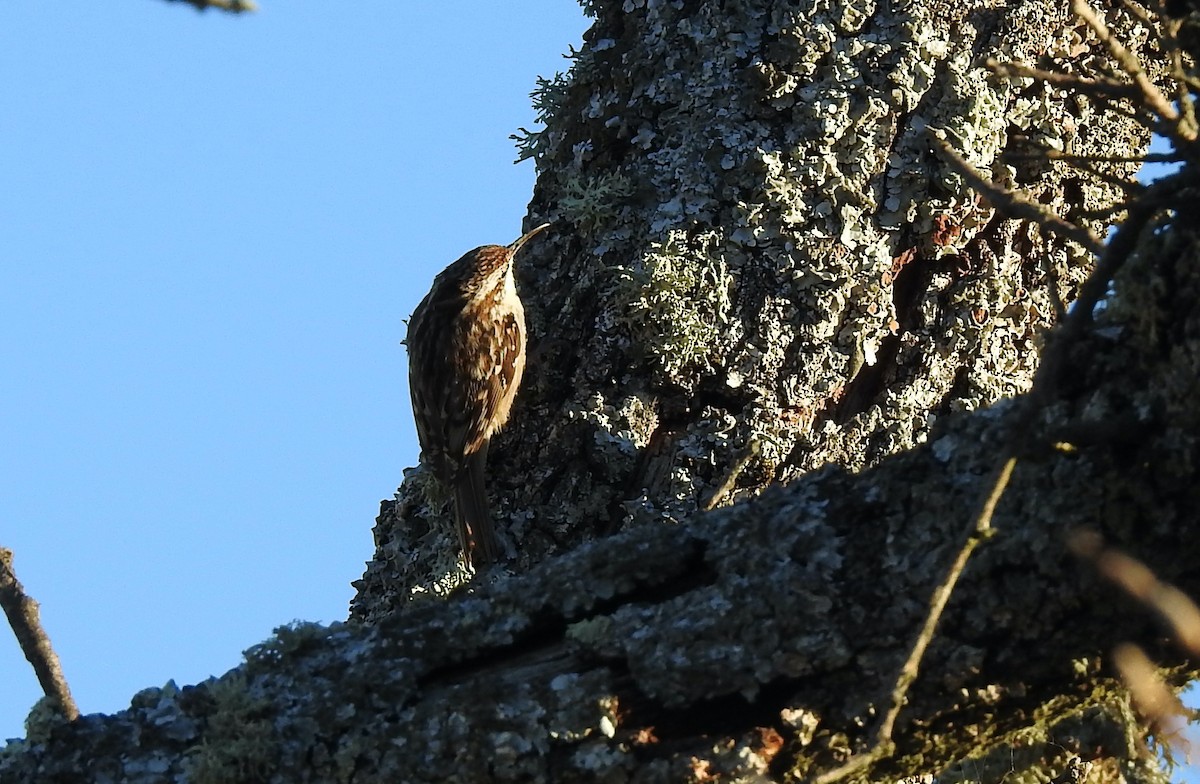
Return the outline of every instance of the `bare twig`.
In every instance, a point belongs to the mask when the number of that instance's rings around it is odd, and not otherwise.
[[[25,593],[13,570],[13,551],[0,547],[0,604],[6,615],[24,655],[31,664],[46,696],[56,701],[69,721],[73,721],[80,715],[61,670],[59,661],[40,622],[38,604]]]
[[[1054,312],[1054,324],[1060,323],[1066,317],[1067,307],[1063,299],[1062,292],[1061,277],[1056,269],[1053,265],[1048,265],[1046,270],[1047,274],[1046,291],[1050,299]]]
[[[909,688],[918,676],[921,662],[933,638],[947,603],[971,555],[977,546],[993,534],[991,523],[997,505],[1008,485],[1017,461],[1015,457],[1010,456],[1003,463],[980,510],[967,531],[965,540],[942,581],[934,591],[924,624],[915,639],[905,662],[901,668],[890,696],[891,703],[877,729],[873,747],[866,753],[856,756],[849,763],[816,777],[815,784],[832,784],[866,768],[894,751],[893,733],[896,721],[905,703]]]
[[[1195,88],[1194,79],[1184,67],[1181,48],[1175,35],[1175,26],[1168,20],[1159,26],[1142,8],[1126,0],[1124,4],[1131,13],[1149,27],[1163,49],[1171,54],[1170,76],[1177,108],[1152,81],[1138,58],[1115,37],[1104,22],[1085,0],[1072,0],[1071,9],[1093,32],[1109,52],[1120,72],[1130,78],[1128,82],[1109,76],[1098,78],[1083,77],[1039,69],[1016,63],[1002,63],[990,58],[986,65],[999,75],[1035,78],[1047,84],[1098,98],[1106,96],[1124,98],[1146,113],[1146,119],[1135,117],[1140,123],[1172,140],[1178,147],[1197,140],[1197,125],[1195,107],[1189,88]]]
[[[1004,62],[989,58],[984,65],[1001,77],[1023,77],[1032,78],[1055,87],[1077,91],[1090,95],[1106,95],[1132,99],[1140,98],[1140,93],[1135,85],[1108,78],[1096,79],[1040,69],[1018,63]]]
[[[993,183],[981,174],[942,139],[930,132],[929,137],[939,155],[967,181],[968,185],[978,191],[998,209],[1011,217],[1031,221],[1041,227],[1075,242],[1090,252],[1100,254],[1104,243],[1090,231],[1070,223],[1057,216],[1046,207]]]
[[[1074,213],[1074,217],[1082,219],[1112,219],[1127,209],[1132,202],[1120,202],[1115,204],[1088,210],[1081,210]]]
[[[1138,3],[1131,0],[1122,0],[1122,4],[1127,11],[1144,24],[1154,37],[1155,42],[1159,45],[1162,51],[1168,51],[1175,43],[1166,31],[1162,29],[1149,12]],[[1160,15],[1165,18],[1161,13],[1162,9],[1159,9]]]
[[[1092,562],[1099,573],[1154,611],[1170,625],[1178,641],[1194,654],[1200,654],[1200,609],[1185,593],[1175,586],[1160,580],[1149,567],[1126,553],[1105,546],[1099,534],[1093,531],[1078,531],[1069,536],[1068,545],[1076,555]]]
[[[1112,113],[1120,117],[1130,120],[1150,129],[1154,132],[1159,131],[1165,122],[1156,119],[1142,107],[1138,106],[1135,102],[1129,102],[1131,106],[1138,107],[1131,109],[1127,108],[1118,102],[1113,102],[1107,95],[1090,95],[1095,100],[1098,110],[1107,113]],[[1143,109],[1139,112],[1137,108]]]
[[[1072,0],[1071,9],[1098,37],[1124,72],[1131,77],[1143,104],[1156,115],[1166,122],[1167,134],[1178,141],[1193,141],[1196,137],[1196,129],[1181,122],[1180,114],[1162,92],[1153,84],[1137,57],[1115,38],[1104,23],[1085,0]]]
[[[1016,159],[1037,159],[1044,158],[1072,163],[1172,163],[1182,162],[1186,160],[1184,156],[1174,153],[1148,153],[1143,155],[1119,156],[1085,155],[1070,154],[1053,148],[1043,147],[1031,152],[1006,152],[1004,157]]]
[[[1092,176],[1097,180],[1118,188],[1128,197],[1135,197],[1144,191],[1145,186],[1135,179],[1130,179],[1100,170],[1099,168],[1085,162],[1068,164],[1076,169]],[[1112,206],[1109,211],[1114,212],[1119,209]]]
[[[1056,391],[1069,348],[1092,322],[1096,306],[1109,290],[1110,282],[1120,268],[1132,254],[1144,228],[1160,208],[1139,200],[1130,205],[1125,221],[1110,239],[1091,274],[1080,287],[1079,292],[1066,317],[1062,319],[1045,348],[1030,391],[1025,402],[1029,416],[1036,414]],[[1029,432],[1017,428],[1013,433],[1015,441],[1026,438]],[[1014,444],[1013,448],[1019,451],[1020,447]]]
[[[991,524],[998,502],[1007,488],[1017,461],[1015,457],[1010,456],[1002,464],[992,485],[989,493],[967,533],[964,543],[942,582],[933,593],[930,611],[922,628],[916,639],[891,695],[892,703],[880,726],[878,736],[890,742],[893,727],[905,700],[908,689],[919,673],[920,662],[933,637],[947,602],[971,554],[980,543],[991,536],[993,532]]]
[[[1097,180],[1121,189],[1127,195],[1136,195],[1144,191],[1145,186],[1130,176],[1103,170],[1096,164],[1140,164],[1148,162],[1174,162],[1183,161],[1182,157],[1171,154],[1149,154],[1141,156],[1105,156],[1069,154],[1046,146],[1034,145],[1032,150],[1006,151],[1003,155],[1004,161],[1036,161],[1042,163],[1049,161],[1061,161],[1075,169],[1084,172]]]
[[[720,505],[735,490],[737,479],[754,458],[761,454],[761,442],[756,437],[751,437],[727,473],[721,484],[702,502],[701,507],[704,511],[710,511]]]
[[[257,4],[252,0],[167,0],[170,2],[185,2],[193,6],[198,10],[203,11],[211,7],[227,12],[234,13],[254,12],[259,10]]]
[[[1144,196],[1129,205],[1127,218],[1109,240],[1093,272],[1083,283],[1071,314],[1062,326],[1062,337],[1054,341],[1064,344],[1072,340],[1087,326],[1091,324],[1095,307],[1107,293],[1112,279],[1134,251],[1144,229],[1180,189],[1194,182],[1195,174],[1185,170],[1157,181],[1148,187]]]
[[[1135,179],[1130,179],[1102,170],[1086,161],[1067,162],[1076,169],[1092,176],[1097,180],[1121,189],[1127,195],[1131,194],[1135,195],[1144,191],[1144,185]],[[1109,211],[1117,211],[1114,207]]]
[[[1167,20],[1164,14],[1164,23],[1166,42],[1165,50],[1171,54],[1171,67],[1170,72],[1174,82],[1175,92],[1175,100],[1179,107],[1182,116],[1181,123],[1186,127],[1194,129],[1198,128],[1195,103],[1192,94],[1192,90],[1200,90],[1200,81],[1191,75],[1185,66],[1183,48],[1176,37],[1182,20]]]

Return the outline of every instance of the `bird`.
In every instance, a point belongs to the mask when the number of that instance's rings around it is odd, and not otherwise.
[[[435,277],[430,290],[417,306],[408,323],[409,384],[422,461],[429,466],[440,483],[452,492],[457,534],[465,561],[472,566],[496,562],[500,553],[483,481],[491,437],[507,422],[520,385],[525,364],[526,329],[523,306],[517,292],[513,272],[514,256],[527,242],[551,224],[543,223],[508,245],[484,245],[464,254]]]

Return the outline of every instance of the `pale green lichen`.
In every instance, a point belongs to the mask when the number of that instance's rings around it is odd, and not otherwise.
[[[697,259],[683,232],[671,231],[664,242],[651,244],[638,263],[618,268],[617,281],[613,288],[614,299],[624,303],[624,310],[617,321],[630,331],[635,347],[668,378],[690,367],[709,368],[717,339],[729,318],[734,280],[724,262],[718,258]]]
[[[273,636],[264,641],[249,648],[243,654],[249,668],[252,672],[257,668],[276,666],[280,663],[319,644],[340,624],[326,626],[319,623],[296,620],[289,624],[279,626],[274,629]]]
[[[536,77],[536,86],[530,95],[535,113],[535,121],[542,124],[562,111],[562,107],[567,97],[570,82],[564,74],[558,73],[549,78],[540,76]],[[517,132],[509,137],[514,141],[518,152],[517,163],[529,159],[537,159],[547,146],[544,134],[548,133],[545,129],[534,131],[520,127]]]
[[[633,186],[628,177],[618,173],[611,173],[590,177],[568,177],[562,183],[562,191],[557,204],[564,218],[568,221],[581,233],[590,233],[611,222],[622,208],[626,206],[626,201],[633,191]]]
[[[44,696],[36,701],[26,717],[24,724],[27,742],[34,743],[45,742],[55,730],[64,727],[69,724],[57,700],[48,696]]]
[[[222,678],[208,682],[208,692],[214,702],[214,710],[207,718],[207,730],[201,743],[188,751],[184,764],[184,769],[189,781],[195,784],[248,784],[267,780],[280,760],[280,749],[274,726],[274,707],[268,699],[251,696],[247,676],[240,672],[232,672]]]

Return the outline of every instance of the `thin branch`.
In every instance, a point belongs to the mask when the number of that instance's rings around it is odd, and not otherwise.
[[[1158,162],[1174,162],[1183,161],[1182,157],[1171,154],[1150,154],[1139,156],[1107,156],[1071,154],[1029,141],[1033,149],[1006,151],[1003,155],[1004,161],[1032,161],[1043,163],[1050,161],[1061,161],[1089,175],[1097,180],[1121,189],[1124,193],[1136,195],[1142,192],[1145,186],[1135,179],[1128,179],[1121,175],[1100,169],[1096,164],[1109,164]]]
[[[906,701],[908,690],[917,678],[924,655],[933,639],[946,605],[971,555],[977,546],[993,534],[991,523],[997,505],[1010,481],[1017,459],[1011,456],[1003,463],[980,510],[966,533],[966,538],[942,581],[934,591],[925,621],[912,646],[907,659],[901,668],[891,694],[891,705],[878,726],[873,747],[867,752],[857,756],[847,763],[816,778],[814,784],[832,784],[862,770],[880,759],[890,756],[895,746],[892,737],[896,720]]]
[[[1066,343],[1075,338],[1087,326],[1091,324],[1095,307],[1107,293],[1112,279],[1132,254],[1143,231],[1150,222],[1168,202],[1171,196],[1195,180],[1195,174],[1186,170],[1157,181],[1149,186],[1144,197],[1129,205],[1127,218],[1109,240],[1093,272],[1083,283],[1071,314],[1062,326],[1062,337],[1056,338],[1055,343]]]
[[[1166,41],[1166,50],[1171,54],[1171,65],[1170,72],[1174,81],[1175,99],[1180,109],[1182,116],[1181,124],[1188,128],[1198,128],[1195,102],[1192,96],[1192,90],[1200,90],[1200,81],[1193,77],[1185,66],[1183,48],[1176,36],[1183,20],[1170,20],[1163,14]]]
[[[1155,117],[1135,102],[1129,102],[1133,108],[1127,108],[1116,102],[1111,101],[1108,95],[1096,94],[1088,96],[1096,101],[1098,110],[1104,112],[1110,112],[1118,116],[1135,122],[1160,135],[1167,136],[1162,130],[1167,124],[1163,121]],[[1139,108],[1144,110],[1139,113]]]
[[[1070,154],[1051,148],[1039,148],[1037,152],[1029,153],[1008,152],[1007,157],[1032,158],[1044,157],[1050,159],[1073,163],[1177,163],[1187,160],[1184,156],[1174,153],[1148,153],[1143,155],[1119,156],[1086,155]]]
[[[1128,118],[1161,135],[1176,139],[1179,134],[1178,122],[1158,115],[1146,103],[1142,92],[1137,85],[1110,77],[1094,78],[1045,70],[1017,63],[1003,62],[990,58],[984,64],[999,76],[1032,78],[1057,88],[1081,94],[1106,104],[1106,111],[1115,111],[1121,116]],[[1132,112],[1109,104],[1110,98],[1117,98],[1128,102],[1136,109]]]
[[[761,453],[761,443],[758,438],[752,436],[726,474],[725,478],[718,487],[714,489],[707,499],[700,506],[705,511],[711,511],[721,504],[736,488],[736,484],[740,475],[755,457]]]
[[[1109,30],[1103,21],[1085,0],[1072,0],[1071,9],[1096,35],[1123,71],[1131,77],[1145,104],[1161,117],[1173,121],[1178,120],[1178,114],[1167,99],[1150,80],[1137,57],[1124,46]]]
[[[983,176],[943,140],[930,132],[930,136],[935,149],[944,160],[967,181],[968,185],[983,195],[999,210],[1010,217],[1032,221],[1041,227],[1075,242],[1092,253],[1100,254],[1104,243],[1090,231],[1072,224],[1057,216],[1046,207],[995,184]]]
[[[1074,217],[1085,219],[1110,219],[1126,210],[1133,201],[1128,202],[1121,202],[1106,206],[1088,210],[1081,210],[1074,213]]]
[[[1067,161],[1069,165],[1101,182],[1111,185],[1120,189],[1127,195],[1131,194],[1135,196],[1144,191],[1144,185],[1136,180],[1125,179],[1113,173],[1104,171],[1086,161],[1071,162]],[[1114,213],[1119,208],[1111,207],[1107,210]]]
[[[168,2],[184,2],[202,11],[212,8],[232,13],[254,12],[259,10],[258,5],[252,0],[168,0]]]
[[[1132,0],[1122,0],[1122,5],[1149,29],[1154,38],[1155,43],[1160,46],[1162,51],[1168,51],[1175,43],[1170,37],[1168,32],[1164,31],[1147,10]],[[1159,14],[1161,18],[1166,19],[1165,14]]]
[[[1120,66],[1133,80],[1133,84],[1140,94],[1142,103],[1160,118],[1167,122],[1173,133],[1166,134],[1178,140],[1193,141],[1196,137],[1195,127],[1189,128],[1181,121],[1180,114],[1162,92],[1153,84],[1137,57],[1115,38],[1104,23],[1085,0],[1072,0],[1071,9],[1097,36]]]
[[[1130,99],[1138,98],[1142,95],[1135,85],[1107,78],[1099,79],[1040,69],[1016,63],[1003,62],[990,58],[985,63],[986,67],[1002,77],[1019,77],[1032,78],[1058,88],[1082,92],[1089,95],[1107,95]]]
[[[1054,310],[1054,324],[1060,323],[1065,317],[1067,312],[1067,308],[1061,293],[1061,277],[1053,264],[1049,264],[1046,268],[1047,277],[1046,288]]]
[[[892,704],[880,725],[878,740],[889,742],[896,719],[903,706],[909,688],[918,675],[921,660],[933,637],[947,602],[974,549],[994,532],[991,525],[995,510],[1009,483],[1017,461],[1015,457],[1009,456],[1000,468],[989,493],[967,533],[966,539],[943,581],[934,592],[929,613],[904,665],[892,693]]]
[[[13,570],[13,552],[0,546],[0,604],[6,615],[24,655],[31,664],[46,696],[56,701],[69,721],[73,721],[79,717],[79,713],[61,669],[59,661],[40,622],[38,604],[25,593]]]

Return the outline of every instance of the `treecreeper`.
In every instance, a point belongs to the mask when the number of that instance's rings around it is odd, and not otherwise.
[[[526,329],[523,307],[515,286],[512,263],[519,248],[551,224],[541,224],[509,245],[484,245],[466,253],[436,276],[429,292],[414,310],[408,325],[409,382],[422,459],[443,486],[452,492],[457,535],[466,562],[475,566],[498,560],[499,548],[485,490],[485,469],[490,438],[506,423],[519,388],[525,364]]]

